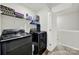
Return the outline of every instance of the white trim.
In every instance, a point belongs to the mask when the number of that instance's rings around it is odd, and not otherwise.
[[[70,3],[68,4],[62,4],[55,6],[57,7],[52,7],[52,11],[58,15],[62,15],[74,13],[78,13],[79,11],[79,4],[74,4]]]
[[[71,48],[75,50],[79,50],[79,48],[76,48],[72,46],[59,42],[58,44],[61,45]]]
[[[58,31],[70,32],[79,32],[79,30],[70,30],[62,29],[58,29]]]
[[[47,50],[51,52],[52,51],[58,46],[55,46],[54,48],[50,50],[48,47]]]
[[[57,12],[55,13],[62,11],[71,7],[72,7],[72,3],[68,4],[62,4],[55,6],[57,7],[52,7],[52,11]]]

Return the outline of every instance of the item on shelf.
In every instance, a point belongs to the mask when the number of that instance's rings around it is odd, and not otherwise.
[[[22,18],[24,18],[24,15],[18,12],[15,12],[15,17]]]
[[[26,20],[32,20],[32,16],[29,16],[27,12],[26,14]]]
[[[40,27],[41,28],[40,24],[37,24],[36,27],[37,27],[37,31],[40,32],[41,31]]]
[[[36,17],[35,21],[39,22],[40,18],[37,14]]]
[[[15,10],[6,6],[0,5],[0,11],[1,9],[2,13],[0,13],[4,15],[15,16],[14,14]]]
[[[39,22],[34,21],[36,22],[34,22],[33,19],[30,24],[37,26],[36,27],[37,32],[40,32],[41,31],[40,27],[41,29]]]
[[[38,21],[34,20],[33,19],[30,23],[30,24],[34,24],[35,25],[40,24]]]
[[[30,20],[28,18],[28,13],[26,13],[26,20]]]
[[[34,17],[33,18],[30,24],[36,25],[40,24],[39,21],[40,17],[37,15]]]

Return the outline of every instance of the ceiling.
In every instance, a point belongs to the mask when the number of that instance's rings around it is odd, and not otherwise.
[[[22,5],[26,7],[27,7],[33,11],[38,11],[43,8],[48,7],[55,7],[55,6],[60,4],[58,3],[23,3]]]

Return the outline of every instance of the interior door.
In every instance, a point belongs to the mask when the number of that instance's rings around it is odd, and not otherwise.
[[[48,42],[47,47],[48,45],[48,50],[52,51],[56,46],[57,44],[57,36],[56,23],[56,19],[54,15],[53,16],[52,12],[48,12],[48,31],[47,29],[48,37]]]

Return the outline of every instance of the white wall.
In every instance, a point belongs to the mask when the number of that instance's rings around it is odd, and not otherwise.
[[[0,15],[1,17],[2,22],[1,20],[2,25],[1,29],[3,30],[4,29],[25,29],[26,33],[27,32],[30,30],[31,26],[31,24],[30,26],[28,22],[30,21],[27,21],[24,19],[17,18],[4,15]],[[11,8],[15,9],[15,11],[19,12],[23,14],[24,14],[25,17],[26,13],[28,13],[28,14],[33,16],[34,14],[31,10],[25,7],[20,4],[10,3],[12,4],[5,3],[7,4],[1,4]]]
[[[1,25],[2,30],[5,29],[25,29],[25,26],[26,20],[24,19],[17,18],[4,15],[1,15],[1,17],[2,21],[1,19],[2,27]]]
[[[78,10],[70,11],[70,9],[74,10],[73,9],[75,8],[70,8],[68,10],[60,12],[61,14],[58,15],[57,20],[58,25],[58,29],[63,30],[79,30],[79,8]],[[64,12],[64,13],[63,14],[63,12]]]
[[[48,15],[48,8],[44,8],[38,12],[38,14],[40,17],[41,30],[43,31],[47,31],[47,27]]]
[[[62,8],[61,10],[58,11],[58,9],[57,9],[57,11],[55,11],[56,15],[57,15],[57,26],[58,26],[58,42],[60,42],[60,43],[69,46],[69,47],[72,47],[77,49],[79,49],[79,4],[65,4],[66,5],[62,4],[63,7],[58,6],[58,8]],[[65,8],[63,9],[64,6]],[[57,7],[55,8],[56,9]],[[67,7],[66,6],[67,6]]]
[[[74,48],[79,50],[79,31],[59,31],[58,33],[59,37],[58,35],[59,43],[60,43],[69,47]]]

